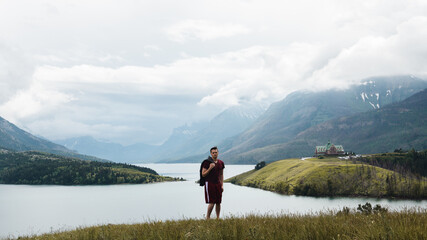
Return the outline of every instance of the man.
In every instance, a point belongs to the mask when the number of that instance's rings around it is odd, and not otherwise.
[[[202,163],[202,176],[205,180],[204,191],[205,189],[205,200],[208,205],[206,219],[209,219],[215,205],[216,214],[218,220],[219,219],[221,207],[222,194],[223,190],[223,170],[225,167],[224,162],[218,159],[218,151],[217,147],[212,147],[210,150],[210,154],[209,158]]]

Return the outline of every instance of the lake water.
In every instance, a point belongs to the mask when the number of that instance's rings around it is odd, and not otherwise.
[[[0,238],[67,230],[88,226],[103,224],[139,223],[159,220],[182,219],[194,218],[199,219],[203,218],[206,211],[206,206],[204,202],[203,188],[194,182],[198,179],[199,164],[138,164],[156,170],[159,174],[184,178],[189,181],[146,184],[97,186],[58,186],[0,185]],[[409,207],[427,207],[427,201],[393,200],[361,198],[319,198],[282,195],[258,189],[238,186],[226,183],[224,187],[222,210],[222,217],[237,216],[242,216],[250,214],[270,214],[287,213],[298,214],[313,213],[330,209],[341,209],[345,206],[355,208],[359,204],[370,203],[388,207],[392,210],[401,210]],[[226,165],[225,178],[253,169],[254,165]]]

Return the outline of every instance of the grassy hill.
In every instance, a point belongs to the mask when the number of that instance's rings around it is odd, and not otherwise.
[[[200,220],[190,219],[178,221],[160,221],[148,223],[128,225],[124,224],[118,225],[113,224],[76,229],[72,231],[46,234],[37,236],[21,237],[19,239],[51,240],[56,239],[133,239],[137,240],[154,239],[234,239],[238,240],[245,239],[311,239],[315,240],[330,239],[427,239],[427,232],[425,225],[427,218],[427,210],[408,210],[400,212],[388,212],[380,208],[380,211],[356,211],[348,208],[337,212],[320,213],[316,215],[288,215],[266,216],[247,216],[243,218],[227,218],[223,220]]]
[[[134,183],[146,183],[179,180],[174,178],[161,176],[152,169],[130,165],[108,162],[86,161],[75,158],[70,158],[52,154],[33,151],[21,152],[16,152],[0,149],[0,184],[43,184],[66,185],[86,185],[109,184]]]
[[[245,186],[254,187],[285,194],[290,194],[316,196],[356,196],[379,197],[391,197],[423,199],[427,198],[427,179],[420,176],[416,177],[410,174],[403,174],[390,170],[366,164],[353,160],[343,160],[336,158],[326,158],[322,159],[314,158],[304,160],[298,159],[287,159],[271,163],[258,170],[253,170],[228,179],[226,181],[236,184]]]

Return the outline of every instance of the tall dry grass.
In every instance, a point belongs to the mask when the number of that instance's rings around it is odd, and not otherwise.
[[[219,220],[201,220],[191,219],[175,221],[162,221],[129,225],[109,225],[81,228],[72,231],[18,238],[22,239],[41,239],[45,240],[56,239],[85,239],[89,240],[96,239],[109,239],[187,239],[305,239],[427,239],[427,209],[413,209],[399,212],[365,213],[360,213],[353,210],[349,212],[344,211],[321,213],[314,215],[293,215],[259,216],[231,217]]]

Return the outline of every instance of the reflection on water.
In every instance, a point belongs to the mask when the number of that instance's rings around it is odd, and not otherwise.
[[[189,181],[147,184],[99,186],[39,186],[17,185],[0,185],[0,237],[36,234],[59,230],[73,229],[77,227],[111,223],[115,224],[124,223],[133,223],[168,219],[203,218],[206,208],[204,201],[203,188],[194,183],[198,178],[200,164],[140,164],[156,170],[159,174],[184,178]],[[222,208],[223,216],[240,216],[249,214],[306,213],[312,213],[329,209],[340,209],[344,206],[354,208],[369,201],[373,204],[380,204],[395,210],[399,210],[405,207],[423,207],[427,206],[427,201],[391,200],[382,200],[362,198],[319,198],[295,196],[287,196],[252,188],[238,186],[226,183],[224,192]],[[248,170],[253,169],[254,165],[227,165],[223,175],[227,178]]]

